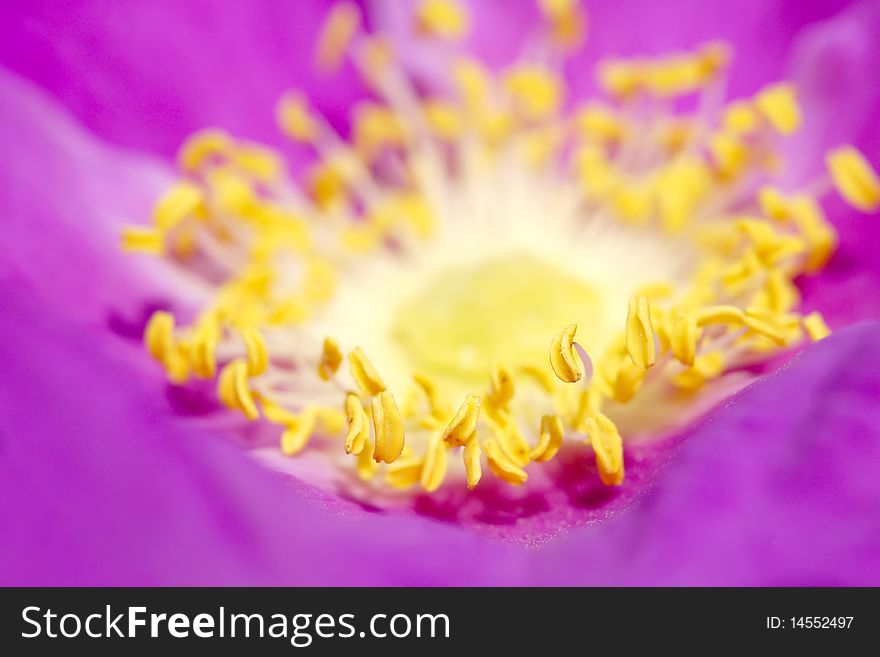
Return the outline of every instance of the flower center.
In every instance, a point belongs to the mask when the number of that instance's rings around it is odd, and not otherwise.
[[[436,378],[468,385],[481,384],[489,379],[494,364],[505,363],[538,367],[546,364],[548,345],[547,336],[552,336],[562,326],[575,321],[587,329],[597,327],[601,309],[599,295],[596,290],[556,267],[537,260],[532,255],[520,254],[468,268],[439,272],[417,295],[401,304],[396,313],[392,331],[415,370]]]

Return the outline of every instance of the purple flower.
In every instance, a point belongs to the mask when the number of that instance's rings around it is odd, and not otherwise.
[[[879,59],[876,3],[741,3],[726,10],[698,3],[592,6],[587,20],[568,3],[475,3],[463,19],[444,2],[360,8],[364,25],[407,56],[408,78],[435,141],[460,144],[458,121],[476,121],[470,128],[486,147],[473,162],[442,146],[449,163],[426,173],[474,185],[473,195],[493,184],[490,202],[520,189],[546,191],[547,161],[584,165],[590,216],[610,213],[627,225],[591,235],[598,270],[536,221],[538,210],[562,214],[573,175],[539,207],[524,197],[483,230],[462,190],[405,200],[407,228],[381,222],[363,184],[304,186],[329,231],[335,216],[357,214],[344,233],[322,232],[307,221],[309,245],[302,246],[288,224],[280,238],[265,209],[287,208],[293,179],[317,181],[323,171],[306,149],[286,143],[271,126],[278,97],[283,124],[321,152],[329,142],[318,133],[340,132],[358,150],[324,151],[317,163],[354,152],[386,194],[396,176],[417,175],[420,140],[394,122],[415,112],[381,63],[381,44],[356,40],[352,58],[329,78],[311,63],[330,4],[261,3],[220,11],[199,3],[151,3],[150,9],[84,1],[75,10],[45,6],[8,7],[0,74],[4,255],[0,262],[4,354],[0,383],[0,524],[4,527],[3,584],[877,584],[880,563],[880,280],[877,217],[856,214],[834,194],[812,203],[833,182],[852,206],[876,207],[876,92],[867,82]],[[637,236],[656,212],[672,230],[684,202],[684,216],[751,180],[740,205],[722,205],[703,227],[725,269],[707,276],[725,289],[723,303],[693,270],[678,281],[678,251]],[[462,33],[462,47],[502,72],[531,38],[540,61],[559,62],[562,77],[529,67],[509,71],[502,88],[513,112],[490,116],[493,105],[474,96],[464,115],[443,103],[456,64],[446,37]],[[715,109],[721,124],[679,123],[693,107],[670,108],[669,91],[697,91],[706,103],[727,51],[700,44],[723,38],[736,52],[727,94],[744,102]],[[260,296],[283,276],[247,268],[280,240],[305,263],[306,297],[290,291],[282,308]],[[217,125],[221,148],[181,176],[170,157],[191,132]],[[123,225],[145,224],[158,197],[186,210],[170,226],[128,231],[126,244],[171,256],[163,262],[119,252]],[[654,153],[664,178],[642,184],[645,170],[621,152],[635,129],[642,142],[666,145]],[[535,335],[549,382],[512,362],[488,365],[462,344],[490,348],[496,358],[524,356],[527,366],[535,345],[509,338]],[[493,157],[513,157],[494,143],[519,145],[533,175],[500,185]],[[452,247],[422,246],[419,219],[453,216]],[[240,190],[229,161],[258,178],[278,163],[257,141],[285,153],[289,173]],[[599,93],[592,71],[600,59],[612,110],[577,114],[578,103]],[[351,126],[344,118],[350,105],[384,92],[396,108],[367,111]],[[664,302],[662,295],[619,282],[671,283],[689,301]],[[427,371],[410,409],[397,372]],[[571,305],[589,309],[575,344],[562,322]],[[578,116],[585,134],[556,140],[557,116]],[[368,336],[391,330],[406,366],[395,366],[393,349]],[[597,271],[611,312],[582,283]],[[505,322],[498,332],[481,324],[483,305]],[[513,265],[497,246],[522,235]],[[391,272],[388,264],[412,251],[418,259]],[[546,266],[546,253],[560,254],[565,274]],[[570,104],[556,109],[554,84],[562,84]],[[755,155],[783,158],[781,176]],[[328,276],[344,303],[323,298]],[[696,159],[681,159],[694,140],[703,148]],[[233,215],[251,223],[222,226],[217,218]],[[631,58],[692,49],[671,59]],[[748,295],[735,285],[762,277]],[[586,33],[586,46],[574,54],[568,48]]]

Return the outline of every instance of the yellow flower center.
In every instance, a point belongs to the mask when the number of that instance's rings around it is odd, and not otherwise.
[[[587,330],[601,321],[599,294],[583,282],[551,265],[544,263],[525,253],[461,270],[441,271],[415,297],[404,302],[396,311],[392,335],[404,349],[413,369],[439,379],[472,385],[488,381],[494,363],[508,363],[538,367],[546,365],[548,340],[562,325],[576,321]]]

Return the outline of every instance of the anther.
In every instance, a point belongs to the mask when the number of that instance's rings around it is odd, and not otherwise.
[[[376,439],[375,452],[373,457],[376,462],[392,463],[401,455],[405,441],[404,425],[394,398],[390,392],[382,390],[374,397],[372,403],[372,413],[373,425]]]
[[[634,297],[629,302],[626,326],[626,344],[628,353],[634,364],[644,370],[654,365],[656,359],[654,330],[652,326],[649,302],[646,297]]]
[[[864,212],[875,212],[880,206],[880,178],[862,154],[852,146],[844,146],[833,151],[827,155],[827,164],[833,181],[840,194],[851,206]]]
[[[349,364],[351,374],[355,382],[365,395],[374,396],[386,390],[385,384],[363,352],[361,348],[357,347],[349,355]]]
[[[345,437],[344,447],[346,454],[360,454],[364,449],[369,441],[370,433],[369,420],[365,410],[360,400],[356,395],[350,393],[346,396],[345,407],[348,425],[348,430]]]
[[[583,375],[583,368],[575,349],[574,337],[577,330],[577,324],[571,324],[553,338],[550,347],[550,364],[557,377],[563,382],[572,383],[579,381]]]
[[[564,430],[563,424],[560,418],[555,415],[544,415],[541,420],[541,424],[538,443],[530,454],[531,460],[542,462],[551,460],[561,448]]]
[[[468,394],[444,432],[443,439],[450,447],[462,446],[472,440],[475,435],[480,411],[481,397],[472,394]]]
[[[616,425],[606,416],[600,413],[586,420],[586,427],[590,442],[595,454],[597,466],[602,482],[606,485],[619,485],[623,482],[624,470],[622,441]]]

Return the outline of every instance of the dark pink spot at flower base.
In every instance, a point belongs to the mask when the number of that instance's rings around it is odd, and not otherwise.
[[[585,446],[569,446],[551,462],[529,467],[529,481],[524,487],[513,487],[501,481],[488,472],[475,490],[469,491],[459,485],[448,484],[432,495],[419,495],[412,506],[417,513],[442,521],[457,524],[492,538],[536,546],[572,528],[604,521],[615,514],[623,512],[650,486],[656,475],[673,457],[682,438],[676,436],[625,447],[626,480],[621,487],[606,487],[600,480],[592,450]]]

